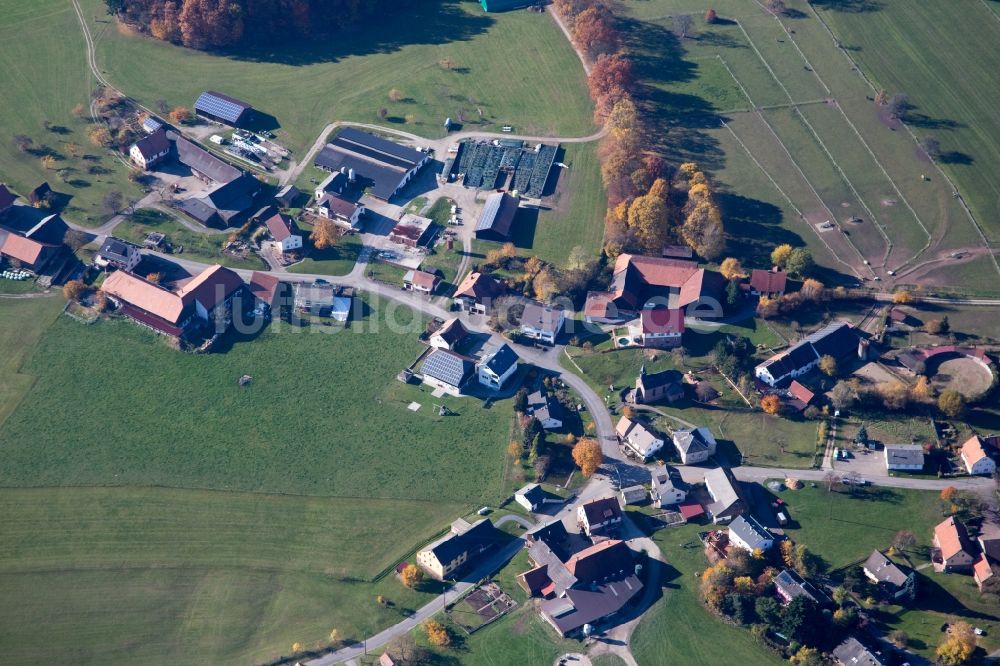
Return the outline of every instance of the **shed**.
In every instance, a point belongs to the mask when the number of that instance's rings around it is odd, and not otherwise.
[[[620,494],[623,505],[631,505],[638,504],[645,501],[649,495],[643,485],[634,485],[622,489]]]
[[[214,120],[234,126],[238,126],[247,119],[253,108],[250,104],[215,91],[204,91],[197,99],[194,106],[195,112],[208,118]]]

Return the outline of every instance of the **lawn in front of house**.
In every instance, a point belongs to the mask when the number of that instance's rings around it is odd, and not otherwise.
[[[353,269],[364,245],[361,236],[357,234],[346,234],[341,236],[334,247],[323,250],[310,249],[307,256],[301,261],[288,268],[290,272],[297,273],[331,275],[336,276],[348,275]]]
[[[167,242],[173,246],[177,258],[213,264],[220,264],[231,268],[258,269],[266,269],[266,264],[254,253],[245,258],[236,257],[222,252],[222,246],[229,235],[206,228],[206,233],[201,233],[190,230],[175,218],[160,210],[152,209],[139,209],[114,228],[113,235],[141,246],[149,233],[156,232],[165,234]]]
[[[507,123],[524,135],[584,135],[593,131],[592,108],[585,85],[585,76],[576,54],[551,17],[544,13],[521,11],[485,14],[477,1],[440,0],[402,7],[344,31],[262,47],[249,45],[224,54],[187,49],[123,31],[108,23],[103,1],[89,0],[83,3],[91,29],[97,33],[97,62],[112,84],[153,108],[161,98],[170,106],[190,106],[204,89],[215,89],[244,100],[275,119],[278,139],[296,154],[302,154],[326,124],[338,120],[376,123],[429,137],[444,137],[446,117],[468,129],[498,132]],[[392,89],[399,91],[398,102],[388,98]],[[386,108],[386,119],[380,118],[379,109]],[[439,63],[451,60],[450,68]]]
[[[419,591],[407,590],[391,572],[376,582],[372,579],[433,537],[469,506],[445,501],[387,500],[313,497],[135,487],[131,488],[49,488],[0,490],[0,526],[5,538],[0,554],[0,593],[19,602],[0,607],[0,636],[9,664],[35,661],[40,644],[56,660],[83,664],[121,662],[152,664],[203,663],[240,664],[270,662],[289,652],[293,641],[310,648],[326,645],[330,631],[336,628],[342,639],[356,640],[402,620],[406,613],[433,600],[438,588],[432,584]],[[381,606],[375,599],[383,594],[393,605]]]
[[[37,378],[31,391],[0,430],[0,447],[5,451],[0,486],[150,485],[333,496],[423,499],[487,504],[505,497],[502,479],[505,449],[512,420],[511,400],[499,400],[486,409],[477,398],[435,399],[430,392],[400,384],[395,376],[415,359],[423,346],[416,340],[424,325],[407,310],[365,302],[369,311],[345,329],[273,324],[251,341],[235,338],[223,345],[224,353],[199,355],[175,352],[150,332],[124,320],[103,321],[87,326],[63,316],[49,329],[22,370]],[[432,412],[432,404],[444,402],[459,415],[442,417]],[[417,413],[406,409],[412,400],[423,405]],[[245,374],[254,378],[246,387],[236,381]]]

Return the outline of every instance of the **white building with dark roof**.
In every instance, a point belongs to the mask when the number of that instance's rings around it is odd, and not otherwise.
[[[706,461],[716,453],[717,443],[714,437],[705,426],[692,429],[680,429],[674,430],[672,440],[683,464],[694,464]]]
[[[749,514],[744,514],[735,518],[729,525],[729,540],[730,544],[751,552],[758,550],[765,551],[771,548],[774,542],[774,535]]]
[[[892,471],[919,471],[923,469],[924,465],[924,451],[922,445],[886,445],[884,448],[884,454],[887,470]]]
[[[105,239],[94,259],[96,265],[103,268],[109,267],[130,272],[138,265],[142,258],[141,250],[138,246],[123,240],[110,236]]]
[[[553,346],[564,325],[566,318],[565,310],[560,307],[554,307],[535,302],[526,303],[520,319],[520,333],[525,336],[545,343]]]

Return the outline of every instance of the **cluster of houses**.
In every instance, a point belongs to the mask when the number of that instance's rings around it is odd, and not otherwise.
[[[995,589],[1000,571],[1000,523],[985,520],[980,527],[978,537],[973,539],[964,523],[955,516],[951,516],[935,526],[932,539],[931,560],[934,570],[940,573],[956,573],[971,574],[981,591],[987,584]]]
[[[992,475],[997,469],[996,458],[1000,458],[1000,436],[993,435],[987,436],[973,435],[963,443],[959,450],[959,459],[966,473],[970,475]],[[913,444],[886,444],[883,451],[887,471],[905,471],[918,472],[924,469],[925,462],[925,451],[923,445]]]

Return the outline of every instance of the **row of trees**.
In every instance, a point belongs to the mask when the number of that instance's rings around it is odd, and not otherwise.
[[[273,41],[317,33],[328,33],[412,4],[412,0],[370,0],[364,3],[353,0],[104,0],[109,13],[158,39],[200,49],[229,47],[245,42]]]
[[[908,385],[901,381],[896,380],[869,385],[863,385],[856,379],[841,381],[834,386],[830,393],[831,402],[836,409],[845,410],[858,405],[867,409],[885,409],[891,411],[905,411],[915,406],[936,407],[940,413],[950,418],[959,418],[966,411],[967,403],[963,394],[953,389],[946,389],[938,393],[925,376],[919,376],[913,385]]]

